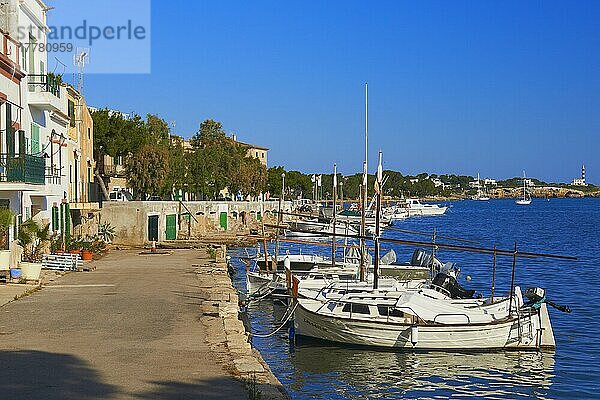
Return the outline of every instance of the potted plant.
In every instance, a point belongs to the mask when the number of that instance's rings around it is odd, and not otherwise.
[[[92,249],[91,247],[92,252],[96,254],[100,254],[106,250],[107,244],[100,235],[97,235],[94,239],[92,243]]]
[[[22,223],[18,232],[18,243],[23,249],[22,260],[19,264],[22,272],[22,277],[27,280],[38,280],[41,272],[43,252],[47,249],[51,238],[49,224],[41,226],[36,222],[30,219]]]
[[[90,241],[85,240],[81,242],[81,247],[82,251],[81,252],[82,260],[85,261],[91,261],[93,257],[93,243]]]
[[[81,254],[82,246],[82,239],[71,236],[65,238],[65,249],[71,254]]]
[[[0,209],[0,250],[0,270],[9,270],[10,266],[10,250],[6,250],[8,246],[9,236],[9,232],[10,228],[14,223],[15,214],[9,209],[5,208]]]

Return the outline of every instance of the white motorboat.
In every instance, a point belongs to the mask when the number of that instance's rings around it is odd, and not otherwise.
[[[554,338],[546,304],[535,295],[525,304],[519,287],[515,288],[512,302],[509,297],[490,299],[461,298],[452,294],[451,290],[465,291],[458,289],[448,275],[444,275],[442,286],[434,285],[414,290],[394,291],[349,291],[337,297],[321,293],[314,298],[298,297],[294,320],[296,335],[305,336],[341,343],[381,347],[427,350],[474,350],[555,348]]]
[[[310,282],[310,287],[319,289],[330,285],[335,282],[353,283],[359,281],[360,272],[359,259],[356,249],[350,249],[354,251],[347,252],[343,260],[332,265],[331,260],[320,256],[285,255],[279,257],[282,267],[278,268],[277,272],[268,271],[263,268],[248,268],[246,274],[247,290],[250,295],[254,296],[261,293],[274,292],[283,292],[287,290],[286,272],[283,268],[284,260],[288,257],[292,273],[297,276],[306,288],[306,282]],[[409,262],[401,264],[396,263],[396,253],[392,250],[381,258],[379,269],[380,281],[388,281],[394,283],[411,281],[421,283],[431,278],[431,254],[421,249],[417,249]],[[362,283],[372,287],[373,277],[373,266],[371,258],[367,260],[366,281]],[[433,269],[438,270],[442,267],[442,263],[436,257]],[[311,261],[311,268],[307,267]],[[264,267],[264,258],[261,263]]]
[[[280,254],[277,259],[277,270],[283,270],[284,266],[284,261],[287,257],[290,261],[291,269],[295,271],[307,271],[313,268],[315,265],[323,263],[328,259],[324,257],[316,254],[303,254],[301,250],[296,254],[292,254],[288,249],[284,253]],[[253,256],[248,255],[245,257],[241,257],[241,259],[248,267],[255,266],[262,270],[267,270],[265,259],[271,260],[273,256],[268,254],[267,257],[261,252],[261,246],[257,245],[257,253]]]
[[[382,211],[383,216],[388,219],[392,222],[403,220],[409,218],[409,213],[408,209],[405,204],[401,205],[396,204],[385,208]]]
[[[290,229],[286,229],[284,233],[286,237],[314,237],[322,235],[332,234],[334,230],[333,227],[333,223],[320,222],[316,220],[299,220],[295,221],[286,222]],[[355,235],[359,232],[357,227],[353,224],[349,223],[337,222],[335,226],[335,232],[342,234]]]
[[[527,181],[525,171],[523,171],[523,197],[520,199],[516,200],[516,204],[521,205],[530,205],[532,202],[531,196],[529,194],[527,190]]]
[[[419,199],[407,199],[405,200],[409,218],[410,217],[415,216],[439,216],[445,214],[448,208],[447,206],[440,206],[436,204],[431,204],[421,203]]]

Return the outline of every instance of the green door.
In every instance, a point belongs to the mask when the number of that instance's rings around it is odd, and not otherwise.
[[[166,239],[169,240],[176,240],[177,238],[177,215],[173,214],[174,215],[167,215],[166,218]]]
[[[226,212],[221,212],[220,215],[220,226],[225,230],[227,230],[228,221],[228,217]]]
[[[159,230],[158,226],[159,222],[159,217],[160,216],[157,215],[153,216],[148,216],[148,241],[158,241],[158,234]]]

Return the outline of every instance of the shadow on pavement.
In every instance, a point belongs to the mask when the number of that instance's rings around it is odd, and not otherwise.
[[[172,400],[187,399],[215,400],[228,399],[247,399],[247,391],[242,383],[230,377],[223,377],[209,380],[200,380],[190,383],[185,382],[163,381],[156,381],[150,382],[154,387],[154,389],[145,393],[138,394],[134,397],[141,399]]]
[[[39,351],[0,351],[0,395],[13,400],[24,399],[44,399],[48,400],[61,399],[105,399],[116,396],[116,390],[112,385],[102,382],[99,374],[84,361],[71,355],[50,353]]]

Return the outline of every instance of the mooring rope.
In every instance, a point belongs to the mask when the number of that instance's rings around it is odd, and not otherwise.
[[[296,303],[291,309],[291,310],[288,315],[284,319],[282,323],[277,329],[272,332],[268,334],[252,334],[253,337],[263,338],[267,338],[274,335],[282,329],[287,323],[293,315],[295,310],[297,307],[299,303],[297,301]],[[289,312],[289,307],[288,310]]]

